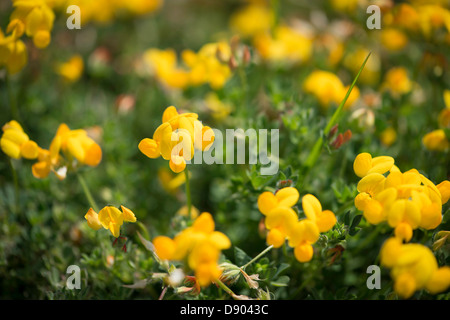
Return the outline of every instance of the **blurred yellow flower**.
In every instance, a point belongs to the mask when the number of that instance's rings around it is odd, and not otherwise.
[[[382,131],[380,135],[381,142],[386,146],[390,146],[396,141],[397,137],[397,133],[394,128],[390,127]]]
[[[303,83],[303,88],[305,92],[314,95],[318,100],[322,108],[328,108],[332,103],[339,105],[344,98],[347,92],[349,87],[345,87],[339,78],[333,73],[327,71],[317,70],[307,76]],[[359,90],[355,85],[343,109],[349,109],[352,105],[359,97]]]
[[[56,68],[56,72],[64,78],[67,82],[72,83],[77,81],[81,76],[83,72],[84,66],[83,60],[81,56],[79,55],[74,55],[66,62],[58,64]]]
[[[47,47],[51,40],[51,35],[50,33],[53,27],[53,24],[55,17],[53,10],[49,7],[45,1],[39,0],[13,0],[13,4],[14,10],[10,17],[11,22],[16,19],[24,23],[26,35],[33,38],[33,42],[36,47],[42,49]]]
[[[392,95],[397,96],[409,93],[412,89],[413,85],[412,81],[409,78],[407,69],[403,67],[396,67],[387,71],[385,75],[383,84],[382,85],[382,89],[389,91]]]
[[[2,128],[3,132],[2,136],[0,140],[0,145],[3,152],[10,157],[16,159],[22,158],[29,159],[37,159],[39,152],[39,148],[35,141],[30,140],[27,134],[23,130],[20,124],[17,121],[13,120],[4,125]]]
[[[102,151],[100,147],[93,139],[88,136],[86,131],[82,129],[70,130],[68,126],[64,123],[59,126],[55,136],[51,142],[49,150],[39,149],[38,162],[33,165],[32,168],[33,175],[37,178],[46,178],[51,170],[56,174],[59,179],[64,179],[68,167],[73,168],[73,160],[76,159],[79,165],[97,166],[100,162],[102,158]],[[65,157],[60,156],[61,151]]]
[[[15,38],[14,34],[9,36],[5,36],[0,27],[0,67],[6,66],[8,73],[12,75],[18,73],[26,64],[28,59],[27,54],[27,50],[25,45],[22,41]]]
[[[381,32],[381,44],[387,49],[391,51],[399,51],[405,48],[408,43],[408,39],[406,35],[401,31],[399,29],[391,28],[386,28],[388,29],[383,29]]]
[[[436,294],[445,291],[450,285],[450,267],[446,266],[439,268],[436,259],[430,249],[420,244],[404,244],[397,238],[389,238],[383,245],[381,251],[381,264],[391,269],[391,276],[394,280],[394,289],[399,296],[406,299],[411,297],[417,290],[425,289],[431,293]]]
[[[310,59],[312,52],[312,41],[309,37],[294,29],[285,25],[280,25],[273,31],[273,35],[269,32],[261,33],[254,37],[253,42],[254,46],[261,56],[262,58],[271,62],[294,64],[306,62]]]
[[[201,286],[206,286],[215,280],[219,278],[222,272],[218,265],[218,261],[221,251],[230,247],[231,243],[227,236],[219,231],[215,231],[215,225],[212,217],[210,213],[204,212],[197,217],[192,226],[185,229],[176,235],[174,239],[164,236],[159,236],[153,239],[156,254],[163,260],[175,260],[179,261],[187,258],[189,268],[195,271],[195,275],[198,282]]]
[[[448,150],[450,146],[450,142],[446,136],[445,131],[441,129],[437,129],[428,133],[422,138],[422,142],[423,144],[428,150],[433,151],[444,151]]]
[[[265,5],[260,3],[252,4],[244,7],[233,13],[230,19],[230,26],[232,31],[237,33],[243,37],[253,37],[261,33],[266,33],[264,32],[270,31],[273,26],[275,21],[275,17],[273,11],[269,7]]]
[[[370,52],[367,48],[361,47],[357,47],[357,49],[351,52],[346,55],[343,62],[345,67],[352,71],[355,76],[359,72],[360,67],[369,53],[371,54],[370,58],[368,59],[366,64],[357,81],[363,84],[373,85],[378,82],[380,76],[381,60],[379,55],[375,52]]]

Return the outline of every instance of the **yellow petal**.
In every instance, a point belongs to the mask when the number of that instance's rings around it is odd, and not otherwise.
[[[169,165],[171,169],[174,173],[179,173],[183,171],[186,167],[186,162],[184,158],[182,156],[172,155],[171,159],[170,160]]]
[[[121,205],[121,209],[123,213],[123,220],[126,222],[131,222],[133,223],[137,221],[137,220],[134,213],[129,209]]]
[[[214,221],[211,214],[207,212],[203,212],[194,222],[192,226],[193,229],[198,232],[208,233],[212,233],[214,230],[215,226]]]
[[[292,187],[287,187],[281,189],[276,192],[275,196],[278,201],[278,205],[288,207],[292,207],[297,204],[297,203],[299,199],[299,193],[297,189]]]
[[[109,226],[108,230],[109,229],[114,237],[118,238],[120,235],[120,225],[112,222],[110,222]]]
[[[297,246],[296,246],[294,250],[294,254],[297,260],[302,263],[304,262],[308,262],[312,259],[313,255],[313,247],[309,244],[301,244]]]
[[[163,260],[171,260],[174,252],[175,250],[175,242],[171,238],[164,236],[158,236],[153,239],[153,244],[155,248],[155,251],[158,257]]]
[[[27,141],[21,145],[20,150],[21,148],[21,154],[24,158],[29,159],[35,159],[38,157],[39,153],[39,149],[38,145],[33,141],[29,140]]]
[[[286,236],[279,230],[280,229],[275,228],[271,230],[270,230],[267,235],[266,241],[268,245],[272,245],[276,248],[278,248],[282,246],[284,244]]]
[[[316,197],[311,194],[308,194],[302,197],[302,204],[303,210],[307,218],[315,222],[317,215],[320,215],[322,211],[322,207],[319,201]]]
[[[396,263],[399,256],[401,252],[402,244],[401,240],[398,238],[388,238],[383,244],[380,253],[381,260],[381,264],[385,266],[390,268],[394,266]]]
[[[408,223],[404,222],[402,222],[398,224],[395,229],[395,236],[400,239],[406,242],[408,242],[411,240],[413,233],[412,227]]]
[[[159,157],[160,155],[160,148],[158,144],[155,140],[149,138],[145,138],[139,143],[138,147],[141,152],[148,157],[154,159]]]
[[[168,106],[163,113],[162,120],[163,123],[166,122],[170,121],[171,119],[176,117],[179,114],[174,106]]]
[[[102,225],[99,220],[98,215],[91,207],[84,217],[87,220],[88,226],[94,230],[99,230],[102,226]]]
[[[32,172],[33,176],[40,179],[45,178],[48,176],[51,170],[51,168],[48,162],[44,161],[42,161],[35,163],[32,167]]]
[[[319,229],[319,232],[326,232],[333,228],[337,221],[335,216],[333,212],[329,210],[325,210],[322,212],[317,216],[316,223]]]
[[[360,153],[355,159],[353,164],[353,168],[355,173],[357,176],[362,178],[367,175],[368,171],[372,168],[372,156],[368,153]]]
[[[394,289],[397,294],[403,298],[407,299],[413,295],[417,288],[416,286],[416,282],[413,276],[412,276],[408,273],[402,273],[396,280],[394,284]]]
[[[384,189],[385,178],[382,174],[376,173],[372,173],[365,176],[365,177],[360,180],[357,186],[357,190],[360,192],[364,192],[368,193],[373,197]]]
[[[426,288],[430,293],[435,294],[446,291],[450,286],[450,267],[446,266],[440,268],[434,272],[431,278],[426,285]]]
[[[115,224],[119,226],[123,224],[123,213],[119,210],[116,208],[112,206],[107,206],[100,210],[99,215],[99,220],[105,229],[109,229],[111,223]]]
[[[10,140],[6,139],[2,137],[0,140],[0,146],[3,152],[11,158],[18,159],[20,158],[21,152],[20,145],[19,145],[15,143]]]
[[[224,234],[222,232],[214,231],[210,236],[209,240],[214,243],[215,246],[219,249],[224,250],[222,249],[227,249],[231,247],[231,243],[228,237]]]
[[[385,220],[385,213],[383,208],[380,202],[376,200],[372,199],[370,199],[365,206],[363,213],[363,215],[369,223],[373,224],[377,224]]]
[[[441,194],[442,204],[443,204],[447,203],[450,197],[450,181],[446,180],[436,186],[440,192]]]
[[[266,191],[261,194],[258,198],[257,202],[259,211],[264,215],[269,215],[271,211],[272,210],[277,206],[278,202],[277,198],[275,196],[272,192],[268,192]]]
[[[386,156],[380,156],[372,159],[372,167],[366,174],[375,173],[383,174],[390,170],[394,164],[394,160],[392,157]]]

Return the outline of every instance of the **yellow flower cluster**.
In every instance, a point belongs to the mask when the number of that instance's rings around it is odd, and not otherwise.
[[[313,45],[312,39],[293,28],[286,25],[281,25],[276,27],[273,33],[269,32],[261,33],[254,37],[253,42],[255,48],[263,59],[273,63],[278,62],[296,64],[308,61],[311,57]]]
[[[394,165],[394,158],[387,156],[372,157],[369,153],[361,153],[355,158],[353,166],[355,174],[361,178],[357,186],[358,194],[355,199],[355,205],[363,214],[369,223],[376,224],[386,221],[395,231],[395,236],[407,242],[412,238],[414,229],[421,228],[428,230],[436,228],[442,222],[442,204],[448,201],[447,195],[450,190],[448,181],[443,182],[437,186],[423,175],[419,173],[415,168],[403,173]],[[388,172],[387,176],[383,175]]]
[[[55,5],[65,11],[66,8],[71,5],[77,5],[80,9],[81,22],[82,26],[92,21],[103,24],[110,23],[122,12],[134,15],[144,15],[158,10],[163,5],[163,0],[98,0],[94,1],[88,0],[56,0],[56,1]],[[51,1],[55,1],[55,0],[48,0]]]
[[[206,43],[197,53],[191,50],[184,50],[181,55],[185,67],[179,66],[177,56],[174,50],[170,49],[165,50],[155,49],[149,49],[144,53],[143,58],[151,73],[164,85],[173,89],[183,89],[189,86],[198,86],[204,84],[209,84],[211,88],[216,89],[222,88],[231,76],[231,70],[227,63],[231,56],[231,50],[229,44],[225,42]]]
[[[72,130],[65,124],[61,124],[58,129],[55,136],[52,141],[48,150],[39,148],[38,162],[32,166],[32,173],[37,178],[46,178],[52,170],[59,179],[64,179],[68,168],[72,169],[74,165],[73,160],[77,160],[78,164],[84,164],[90,166],[96,166],[100,163],[102,156],[102,151],[99,145],[93,139],[88,136],[86,131],[82,129]],[[64,158],[60,153],[64,154]]]
[[[260,211],[265,217],[265,226],[269,231],[267,235],[267,243],[277,248],[282,246],[287,238],[289,246],[294,247],[294,255],[299,262],[307,262],[311,260],[313,256],[313,249],[312,245],[319,239],[320,233],[329,231],[336,224],[336,218],[333,212],[329,210],[322,210],[322,206],[317,198],[309,193],[302,198],[302,205],[306,218],[299,220],[297,214],[292,208],[299,201],[299,194],[296,188],[290,187],[279,189],[274,195],[272,192],[263,192],[258,198],[258,207]]]
[[[412,81],[409,79],[407,70],[403,67],[396,67],[387,71],[381,89],[389,91],[392,95],[396,97],[411,92],[413,85]]]
[[[275,15],[272,9],[267,5],[267,1],[257,1],[240,9],[231,16],[230,21],[230,27],[232,31],[245,38],[251,38],[253,44],[261,58],[272,63],[277,63],[298,64],[309,60],[312,53],[313,42],[311,38],[299,30],[287,25],[283,24],[275,26]]]
[[[0,29],[0,66],[6,66],[8,73],[13,74],[17,73],[26,65],[27,59],[27,51],[24,43],[20,39],[24,34],[32,38],[35,46],[40,49],[46,48],[49,44],[51,40],[51,33],[55,16],[53,11],[46,1],[42,0],[12,0],[14,9],[11,15],[6,31],[9,35],[6,37]]]
[[[381,251],[381,264],[391,269],[391,275],[394,280],[394,289],[402,298],[410,298],[416,290],[427,289],[431,294],[436,294],[447,290],[450,285],[450,267],[444,266],[439,268],[435,257],[429,248],[420,244],[402,244],[401,240],[397,238],[389,238],[383,245]]]
[[[344,86],[341,80],[333,73],[321,70],[317,70],[308,75],[303,84],[303,88],[305,92],[314,95],[318,100],[320,104],[323,108],[328,108],[332,103],[339,105],[344,98],[350,86]],[[350,108],[359,97],[359,90],[355,85],[344,107],[346,109]]]
[[[176,173],[182,172],[186,166],[186,161],[190,161],[193,158],[195,149],[204,151],[210,148],[214,140],[214,132],[209,126],[203,126],[196,113],[179,113],[175,107],[171,106],[164,111],[162,118],[162,123],[155,131],[152,139],[148,138],[142,139],[138,146],[141,152],[148,157],[154,159],[161,156],[166,160],[170,160],[169,165],[172,170]]]
[[[218,264],[221,250],[228,249],[231,245],[229,238],[221,232],[214,230],[215,226],[214,221],[210,213],[204,212],[193,222],[192,226],[185,229],[178,234],[172,239],[166,236],[159,236],[154,238],[153,242],[157,256],[163,260],[175,260],[180,261],[187,258],[189,268],[195,271],[195,276],[198,282],[202,286],[206,286],[215,280],[219,278],[222,272]]]
[[[20,124],[17,121],[13,120],[4,125],[2,128],[3,132],[2,136],[0,140],[0,145],[3,152],[10,157],[16,159],[24,158],[27,159],[37,159],[39,152],[39,148],[36,142],[30,140],[27,134],[23,130]]]
[[[423,145],[429,150],[434,151],[447,151],[450,147],[450,142],[443,128],[450,129],[450,90],[444,90],[444,98],[445,108],[440,113],[438,119],[439,125],[442,129],[437,129],[425,134],[422,140]]]
[[[85,216],[89,227],[97,231],[102,227],[110,231],[115,238],[118,238],[120,235],[120,228],[124,222],[129,222],[133,223],[137,221],[137,220],[133,212],[129,209],[121,205],[121,211],[115,207],[111,206],[106,206],[97,213],[91,208],[88,211]]]

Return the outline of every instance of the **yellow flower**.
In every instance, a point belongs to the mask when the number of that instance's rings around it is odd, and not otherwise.
[[[383,89],[390,91],[392,95],[397,96],[402,95],[408,93],[412,90],[413,85],[411,81],[408,76],[408,73],[406,69],[402,67],[391,68],[386,74],[382,86]]]
[[[273,33],[273,37],[269,32],[259,34],[254,38],[253,42],[256,49],[258,51],[262,58],[271,62],[294,64],[301,63],[309,60],[312,53],[312,41],[309,37],[294,29],[284,25],[282,25],[277,27]]]
[[[397,137],[397,133],[394,128],[390,127],[382,131],[380,135],[381,142],[386,146],[390,146],[396,141]]]
[[[114,237],[118,238],[120,235],[120,228],[123,224],[123,222],[137,222],[136,218],[133,212],[129,209],[121,205],[121,211],[113,206],[107,206],[100,210],[98,215],[91,207],[85,216],[89,227],[95,230],[98,230],[102,227],[110,231]]]
[[[268,7],[264,5],[258,4],[252,4],[238,10],[237,12],[233,13],[230,19],[230,26],[233,31],[244,37],[253,37],[259,34],[270,30],[274,24],[275,18],[273,11]]]
[[[64,78],[67,82],[72,83],[77,81],[81,76],[83,72],[84,66],[83,60],[81,56],[79,55],[74,55],[66,62],[58,64],[56,68],[56,72]]]
[[[152,139],[148,138],[142,139],[138,146],[139,150],[148,157],[154,159],[161,156],[166,160],[170,160],[169,165],[173,172],[178,173],[183,171],[186,166],[186,161],[191,160],[194,155],[195,149],[204,151],[210,148],[214,139],[214,134],[212,129],[206,126],[197,120],[198,115],[194,113],[185,113],[179,114],[175,107],[171,106],[164,111],[162,119],[163,122],[155,131]]]
[[[16,39],[17,31],[15,31],[19,28],[13,28],[13,35],[5,37],[0,27],[0,67],[6,66],[8,73],[12,75],[20,71],[26,64],[28,59],[26,47],[24,43],[20,40]]]
[[[198,282],[201,286],[206,286],[221,276],[221,270],[218,265],[218,261],[221,251],[230,247],[231,243],[226,235],[218,231],[214,231],[215,227],[211,214],[205,212],[196,218],[192,226],[185,229],[176,235],[174,239],[163,236],[159,236],[153,239],[156,254],[163,260],[176,260],[180,261],[187,258],[189,268],[195,271],[195,275]]]
[[[38,48],[42,49],[48,46],[51,40],[51,35],[50,33],[53,27],[53,24],[55,17],[53,10],[47,5],[45,1],[35,0],[13,0],[13,4],[14,10],[10,17],[11,20],[20,20],[25,26],[25,31],[26,35],[33,38],[34,45]]]
[[[2,128],[3,132],[2,136],[0,140],[0,144],[2,151],[10,157],[16,159],[22,158],[29,159],[37,159],[39,152],[39,148],[35,141],[30,140],[27,134],[25,134],[22,128],[18,122],[13,120],[4,125]]]
[[[418,290],[425,289],[434,294],[447,290],[450,285],[450,268],[446,266],[439,268],[436,259],[429,248],[419,244],[402,244],[400,239],[396,238],[389,238],[383,245],[380,253],[382,265],[391,268],[391,276],[394,280],[394,288],[398,295],[406,299],[410,297]]]
[[[63,123],[58,128],[57,132],[50,145],[49,150],[41,149],[39,151],[38,162],[32,166],[33,175],[37,178],[45,178],[52,170],[59,178],[64,180],[68,165],[73,166],[72,161],[74,157],[77,160],[78,164],[92,166],[97,166],[100,162],[102,158],[102,151],[100,147],[93,139],[88,136],[86,131],[82,129],[70,130],[68,126]],[[64,157],[60,156],[60,152],[64,153]]]
[[[368,153],[361,153],[354,160],[354,170],[357,175],[362,178],[357,185],[358,194],[355,198],[355,206],[362,211],[364,216],[369,223],[376,224],[386,221],[391,227],[395,228],[395,236],[407,242],[411,240],[414,229],[421,228],[428,230],[436,228],[442,222],[442,203],[447,200],[447,185],[444,181],[438,187],[415,169],[402,173],[394,164],[394,158],[383,156],[374,158]],[[387,178],[382,174],[389,172]]]
[[[265,226],[269,231],[267,235],[267,244],[278,248],[282,246],[287,238],[289,246],[294,247],[294,255],[299,262],[306,262],[311,260],[313,255],[313,245],[319,238],[320,233],[329,231],[336,224],[336,218],[333,212],[329,210],[322,210],[322,206],[317,198],[310,194],[305,195],[302,199],[302,205],[306,218],[299,221],[298,216],[291,207],[295,205],[299,198],[299,193],[294,187],[287,187],[279,190],[275,195],[270,192],[263,192],[258,198],[258,207],[261,213],[266,216],[265,221]]]
[[[178,89],[182,89],[186,87],[189,83],[189,75],[187,70],[182,69],[177,66],[177,59],[175,51],[171,49],[164,50],[154,49],[149,49],[144,53],[143,57],[144,61],[152,74],[164,85],[170,88]]]
[[[423,144],[428,150],[433,151],[445,151],[449,149],[450,145],[450,143],[443,129],[438,129],[428,133],[422,138],[422,142]]]
[[[316,70],[309,75],[305,80],[303,84],[303,88],[305,92],[314,95],[318,100],[322,108],[328,108],[332,102],[333,103],[338,106],[344,98],[347,92],[349,87],[345,87],[339,78],[334,74],[328,71]],[[344,107],[346,109],[350,108],[354,102],[359,98],[359,90],[355,85]]]
[[[354,171],[357,176],[362,178],[371,173],[376,173],[383,174],[390,170],[394,164],[394,158],[387,156],[381,156],[373,158],[369,153],[361,153],[355,158],[353,166]]]
[[[381,62],[380,56],[375,52],[371,52],[366,48],[362,47],[358,47],[356,50],[351,52],[346,55],[344,59],[344,63],[345,67],[352,71],[355,76],[358,72],[360,67],[369,53],[372,53],[366,64],[358,79],[358,82],[363,84],[374,85],[378,82],[380,76]]]
[[[408,39],[406,35],[401,31],[397,29],[393,28],[389,28],[387,29],[383,29],[381,32],[381,42],[384,47],[391,51],[399,51],[405,48],[408,43]]]

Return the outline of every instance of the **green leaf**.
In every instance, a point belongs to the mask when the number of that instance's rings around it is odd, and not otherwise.
[[[244,265],[251,260],[251,257],[246,254],[243,250],[237,247],[236,246],[234,250],[235,260],[235,264],[240,266]]]
[[[282,276],[280,277],[274,281],[273,280],[270,284],[273,286],[278,287],[283,287],[287,286],[290,280],[291,279],[287,276]]]

